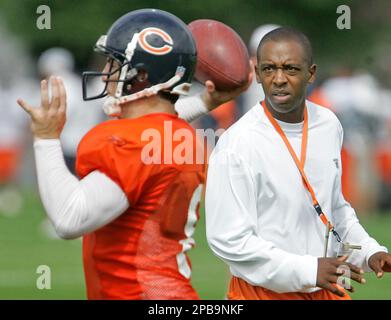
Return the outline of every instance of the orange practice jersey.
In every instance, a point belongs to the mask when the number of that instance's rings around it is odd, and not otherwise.
[[[186,253],[194,244],[192,236],[198,217],[198,209],[204,178],[205,165],[196,159],[196,155],[202,145],[197,143],[194,129],[187,123],[174,115],[162,113],[155,113],[137,118],[106,121],[91,130],[82,140],[78,149],[76,168],[81,179],[96,169],[105,174],[119,185],[126,195],[130,206],[122,215],[104,227],[84,236],[83,241],[83,259],[88,299],[197,299],[198,297],[190,282],[191,267]],[[180,163],[186,149],[187,163]]]

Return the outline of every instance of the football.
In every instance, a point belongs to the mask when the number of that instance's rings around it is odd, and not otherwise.
[[[197,65],[195,77],[199,82],[203,83],[207,80],[213,81],[217,90],[224,91],[229,91],[237,88],[243,85],[247,82],[250,70],[249,55],[246,46],[241,38],[233,29],[221,22],[208,19],[201,19],[190,22],[189,27],[195,41],[197,49]]]

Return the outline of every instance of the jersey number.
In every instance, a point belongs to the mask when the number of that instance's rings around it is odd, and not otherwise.
[[[196,223],[198,219],[197,214],[197,208],[199,203],[200,203],[203,185],[201,183],[195,190],[191,198],[188,210],[187,219],[184,230],[186,238],[178,242],[182,245],[182,251],[178,253],[176,257],[179,271],[185,278],[189,279],[191,275],[191,268],[187,260],[186,252],[192,248],[195,243],[192,237],[194,233]]]

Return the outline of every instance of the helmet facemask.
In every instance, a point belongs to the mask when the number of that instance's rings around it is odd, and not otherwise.
[[[102,98],[108,95],[107,89],[110,82],[118,83],[123,83],[117,87],[114,97],[119,97],[123,95],[121,91],[126,81],[128,87],[130,81],[139,73],[133,68],[129,68],[130,62],[125,55],[122,54],[106,47],[106,34],[100,37],[95,46],[94,51],[106,57],[107,59],[106,63],[109,63],[109,68],[108,72],[96,71],[98,72],[92,71],[83,72],[83,99],[87,101]],[[104,87],[99,94],[88,96],[87,89],[88,91],[88,85],[90,78],[97,79],[104,83]],[[116,80],[114,76],[117,73],[121,74]],[[102,80],[104,76],[105,80]]]

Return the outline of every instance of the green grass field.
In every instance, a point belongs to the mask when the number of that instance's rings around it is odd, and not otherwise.
[[[51,240],[42,232],[41,223],[44,217],[42,207],[36,195],[31,193],[24,196],[24,206],[20,213],[13,217],[7,217],[0,213],[0,299],[86,299],[85,292],[82,265],[80,240],[67,241],[59,240]],[[212,254],[206,243],[204,218],[202,217],[197,228],[196,235],[197,247],[190,253],[193,269],[193,283],[202,299],[223,299],[225,295],[229,274],[225,265]],[[391,274],[386,274],[380,281],[372,275],[366,275],[367,284],[355,286],[357,292],[352,295],[353,299],[391,299]],[[367,231],[381,243],[391,248],[391,212],[390,214],[376,215],[368,219],[362,219],[362,224],[366,227]],[[37,290],[36,282],[39,275],[36,271],[39,265],[48,265],[51,270],[51,290]]]

